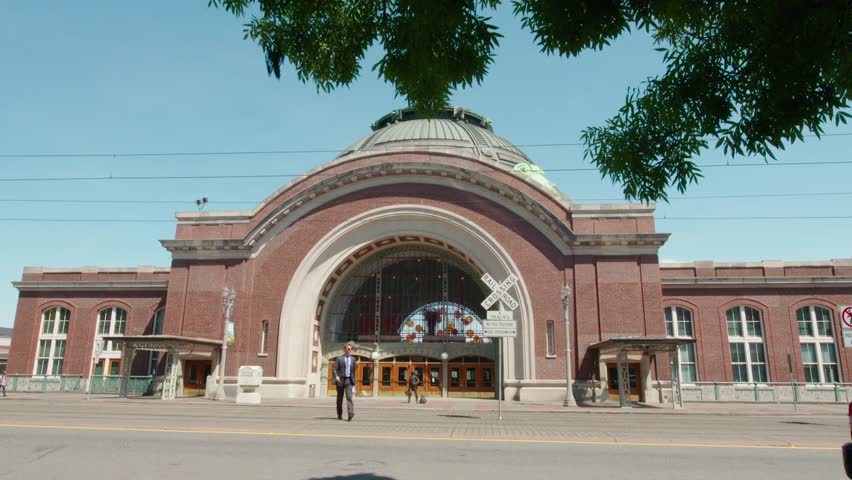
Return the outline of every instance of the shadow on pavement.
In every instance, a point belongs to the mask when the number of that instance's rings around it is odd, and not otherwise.
[[[396,480],[391,477],[377,475],[369,473],[360,473],[358,474],[345,475],[341,475],[322,477],[313,477],[308,480]]]

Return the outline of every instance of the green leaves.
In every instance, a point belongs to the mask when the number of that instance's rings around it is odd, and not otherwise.
[[[852,74],[852,6],[848,0],[738,0],[719,2],[687,2],[675,0],[513,0],[513,9],[523,26],[531,32],[543,52],[571,57],[587,49],[600,49],[633,27],[651,32],[666,65],[665,74],[629,91],[623,107],[603,125],[584,130],[585,155],[610,179],[621,184],[627,197],[648,202],[666,200],[669,187],[682,191],[702,177],[693,160],[708,148],[708,139],[730,156],[756,155],[771,159],[789,143],[803,140],[806,130],[820,135],[824,123],[847,124]],[[422,115],[439,111],[448,103],[452,90],[482,82],[494,58],[501,36],[482,11],[499,7],[501,0],[209,0],[209,5],[241,17],[256,12],[243,32],[264,50],[268,73],[280,78],[282,64],[292,63],[301,82],[314,82],[322,92],[350,84],[359,74],[366,49],[378,41],[386,53],[372,68]]]

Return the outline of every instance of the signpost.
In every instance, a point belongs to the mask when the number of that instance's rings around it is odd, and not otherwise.
[[[852,348],[852,306],[848,305],[844,305],[839,307],[842,325],[843,343],[845,348]]]
[[[511,273],[503,282],[499,283],[486,273],[480,279],[493,291],[481,304],[487,311],[487,317],[483,323],[484,331],[483,336],[490,338],[496,338],[498,345],[498,389],[497,393],[498,401],[498,420],[502,420],[503,385],[502,360],[502,337],[515,337],[517,333],[517,325],[512,311],[517,308],[519,304],[508,292],[518,281],[518,277]],[[488,310],[493,304],[499,302],[499,311]],[[508,311],[504,310],[504,305],[508,307]]]
[[[94,366],[98,363],[104,349],[105,343],[104,338],[98,337],[95,341],[93,356],[94,358],[92,365],[90,368],[90,373],[88,382],[87,387],[87,400],[90,399],[91,388],[93,380],[93,372]]]

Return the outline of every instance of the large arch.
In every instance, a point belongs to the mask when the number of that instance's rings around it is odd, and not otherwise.
[[[314,324],[323,320],[317,317],[319,299],[328,279],[350,255],[377,240],[397,235],[417,235],[426,236],[452,245],[467,255],[473,263],[499,281],[513,273],[520,279],[510,292],[520,302],[516,314],[519,324],[519,336],[507,343],[504,353],[507,380],[535,379],[533,312],[526,284],[517,266],[505,248],[485,230],[456,214],[443,209],[421,205],[407,205],[403,204],[368,211],[337,226],[322,238],[305,257],[293,275],[286,292],[280,315],[276,381],[283,386],[287,397],[303,397],[308,395],[310,385],[320,385],[320,368],[312,369],[314,351],[322,355],[321,346],[313,347]]]

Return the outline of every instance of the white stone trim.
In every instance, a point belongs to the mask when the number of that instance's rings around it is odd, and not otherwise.
[[[310,373],[314,318],[321,289],[340,263],[358,249],[378,239],[394,235],[424,235],[449,243],[465,252],[482,268],[496,278],[505,278],[511,272],[520,277],[514,292],[520,303],[521,334],[505,348],[506,377],[535,378],[535,351],[532,310],[526,284],[517,267],[504,248],[482,228],[449,211],[422,205],[396,205],[366,212],[336,226],[315,245],[296,270],[289,284],[282,306],[279,322],[277,369],[277,377],[308,377],[307,384],[316,383],[320,391],[323,387],[320,381],[323,372]],[[324,333],[319,352],[321,357],[325,339]],[[297,396],[307,397],[307,385],[304,392],[299,392]],[[328,298],[333,298],[335,292],[331,291]],[[328,323],[321,319],[321,325]]]

